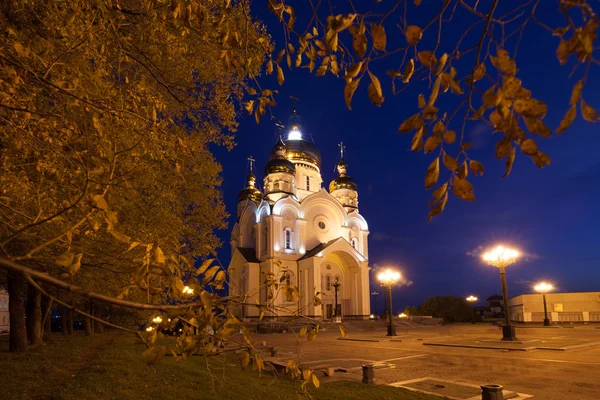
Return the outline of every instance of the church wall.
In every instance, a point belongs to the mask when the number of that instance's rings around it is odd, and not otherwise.
[[[300,202],[309,195],[317,192],[321,190],[322,180],[319,169],[313,165],[302,162],[294,162],[296,169],[296,174],[295,178],[296,186],[296,195]]]

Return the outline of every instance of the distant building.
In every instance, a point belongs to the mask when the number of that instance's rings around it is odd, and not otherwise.
[[[10,328],[9,319],[9,295],[4,289],[0,289],[0,333],[9,332]]]
[[[499,295],[495,295],[488,297],[486,300],[486,305],[489,309],[492,315],[494,316],[499,314],[503,314],[504,312],[503,296]]]
[[[548,317],[552,323],[575,322],[600,322],[600,292],[574,292],[572,293],[550,293],[546,294],[547,311]],[[524,294],[514,297],[509,300],[510,311],[512,320],[523,322],[542,322],[544,318],[544,311],[543,298],[542,294]]]

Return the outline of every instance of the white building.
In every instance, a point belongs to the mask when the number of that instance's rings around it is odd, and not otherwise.
[[[230,291],[232,295],[246,295],[246,303],[273,304],[284,309],[279,315],[297,312],[312,317],[328,319],[334,314],[335,294],[334,283],[338,280],[338,314],[347,319],[367,319],[370,313],[368,250],[368,224],[358,210],[358,186],[348,174],[343,155],[344,147],[340,144],[341,158],[337,166],[339,176],[330,183],[328,192],[322,186],[320,150],[302,133],[299,117],[294,113],[288,122],[288,131],[277,142],[264,169],[264,190],[258,190],[250,157],[250,172],[247,178],[247,186],[239,193],[236,222],[231,235],[232,258],[228,269],[230,276]],[[296,298],[279,289],[272,299],[263,283],[268,272],[283,278],[282,283],[298,287],[300,296]],[[258,317],[261,311],[253,306],[246,306],[238,311],[244,317]],[[324,303],[315,305],[314,297],[317,292]]]
[[[10,332],[9,313],[9,295],[4,289],[0,289],[0,333],[6,332]]]
[[[574,292],[570,293],[546,293],[546,305],[548,317],[552,323],[575,322],[600,322],[600,292]],[[523,294],[509,299],[509,303],[511,314],[511,319],[522,322],[542,322],[544,318],[543,294]]]

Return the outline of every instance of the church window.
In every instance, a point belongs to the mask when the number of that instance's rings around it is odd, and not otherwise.
[[[310,177],[308,176],[306,176],[306,190],[310,190]]]
[[[292,249],[292,240],[291,235],[292,237],[292,232],[290,228],[286,228],[285,231],[285,249]]]
[[[350,244],[351,242],[352,247],[355,249],[357,249],[358,245],[358,242],[356,238],[352,238]]]
[[[331,289],[331,277],[332,276],[328,275],[326,277],[326,290],[330,291]]]
[[[279,182],[278,181],[274,183],[274,190],[279,190],[280,186]]]
[[[318,223],[318,227],[323,230],[327,227],[326,226],[324,222],[323,221],[319,221]]]

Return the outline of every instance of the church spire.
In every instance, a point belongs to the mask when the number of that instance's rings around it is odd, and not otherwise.
[[[345,163],[344,156],[344,151],[346,147],[343,143],[344,142],[340,142],[338,145],[340,149],[340,160],[337,166],[337,169],[340,177],[342,177],[346,176],[347,170],[347,164]]]

